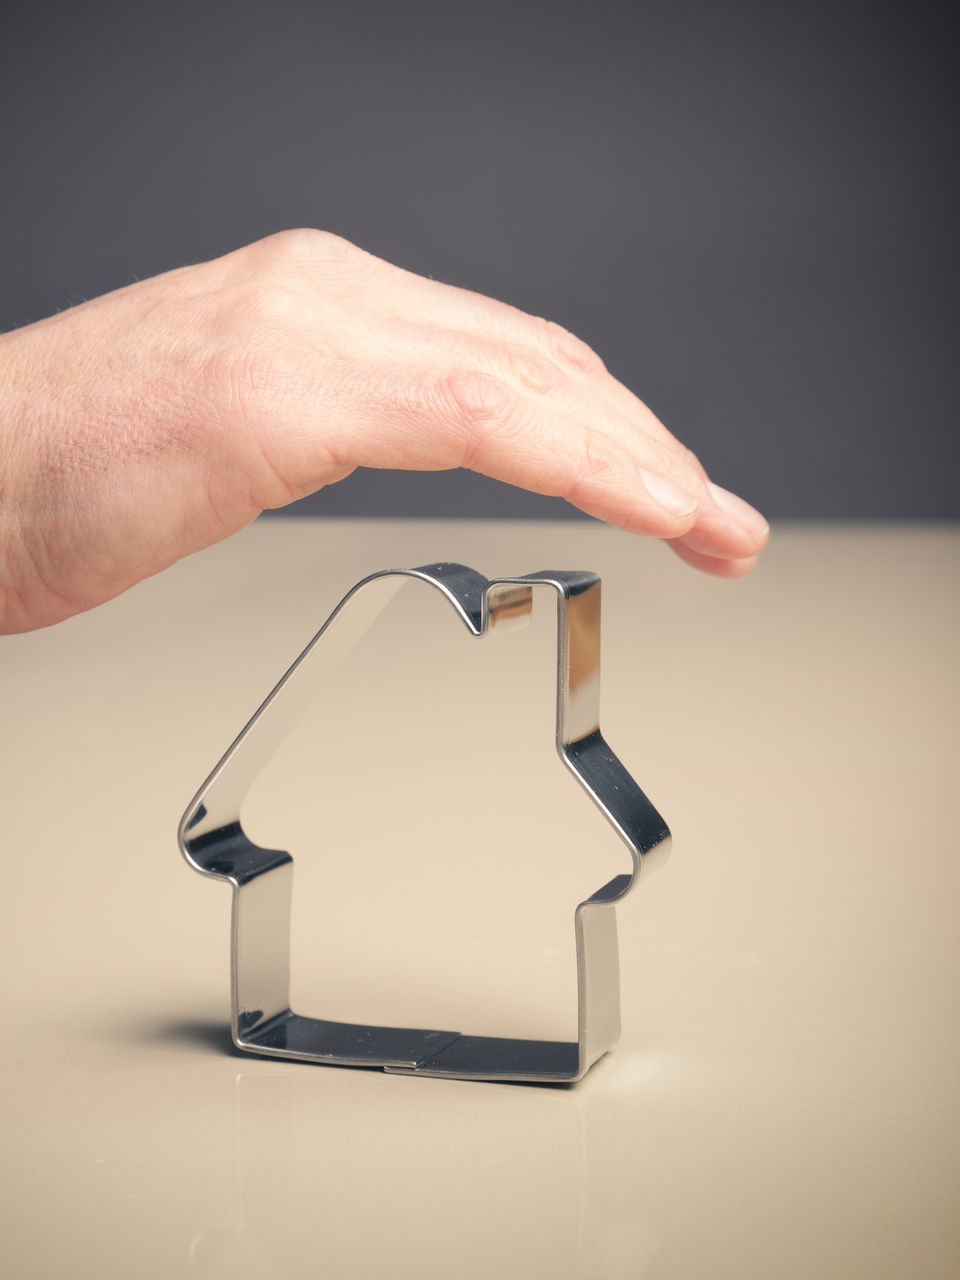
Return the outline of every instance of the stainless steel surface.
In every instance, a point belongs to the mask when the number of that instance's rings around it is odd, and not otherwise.
[[[931,526],[777,526],[757,573],[737,584],[698,577],[662,547],[591,523],[266,521],[65,625],[0,641],[0,824],[4,852],[0,929],[5,1015],[0,1025],[0,1226],[5,1274],[37,1280],[354,1280],[483,1280],[952,1279],[960,1273],[960,969],[957,726],[960,721],[960,529]],[[172,850],[181,804],[238,728],[237,710],[255,705],[345,591],[373,568],[435,559],[439,551],[480,568],[588,563],[604,579],[603,730],[671,822],[679,856],[619,905],[623,1027],[620,1042],[575,1088],[440,1081],[237,1054],[228,1037],[230,893],[190,872]],[[298,851],[291,966],[293,1005],[378,1024],[398,1008],[407,1026],[444,1027],[468,1004],[489,1035],[571,1038],[577,1012],[570,906],[622,869],[626,853],[553,755],[553,611],[537,609],[508,642],[475,641],[436,591],[400,592],[322,698],[322,721],[303,720],[249,793],[250,838]],[[376,810],[365,799],[353,758],[362,751],[384,782]],[[545,805],[559,817],[565,839],[540,849]],[[470,700],[485,712],[465,719],[459,685],[470,652]],[[383,741],[371,729],[387,704],[394,719]],[[415,722],[426,692],[439,719]]]
[[[508,1081],[572,1082],[580,1079],[620,1036],[618,948],[615,905],[633,886],[643,861],[665,858],[671,837],[666,824],[603,739],[599,724],[601,633],[601,584],[595,573],[559,571],[490,580],[463,565],[443,562],[409,570],[386,570],[368,576],[351,589],[222,757],[184,812],[177,835],[182,853],[195,870],[233,885],[233,921],[231,935],[232,1038],[238,1048],[259,1054],[336,1065],[379,1067],[396,1073]],[[632,866],[578,904],[574,913],[578,1001],[576,1041],[487,1036],[320,1019],[295,1013],[290,1006],[290,928],[294,864],[289,852],[257,846],[243,829],[242,810],[246,795],[279,746],[402,586],[417,583],[440,591],[475,639],[504,633],[533,610],[533,596],[543,587],[557,596],[556,745],[560,758],[629,848]],[[367,776],[360,759],[363,792],[370,805],[378,802],[378,778]],[[322,787],[317,797],[318,813],[324,806]]]

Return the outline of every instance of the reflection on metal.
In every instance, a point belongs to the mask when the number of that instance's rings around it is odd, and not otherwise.
[[[557,1082],[579,1080],[619,1037],[619,974],[615,905],[632,887],[642,864],[663,858],[671,840],[666,824],[604,741],[598,723],[600,655],[600,579],[590,572],[547,572],[491,581],[462,565],[441,563],[416,569],[382,571],[363,580],[351,590],[235,740],[191,802],[178,828],[181,852],[196,870],[234,885],[232,928],[232,1035],[239,1048],[260,1054],[332,1064],[374,1066],[393,1072],[473,1079]],[[290,913],[293,860],[288,852],[254,846],[241,828],[240,806],[250,786],[315,696],[400,587],[412,579],[423,581],[443,594],[475,637],[484,637],[491,629],[516,625],[531,611],[534,587],[552,588],[558,604],[557,748],[561,758],[628,846],[632,859],[631,872],[615,877],[575,909],[579,1012],[576,1043],[464,1035],[457,1032],[368,1026],[326,1021],[293,1013],[289,1006]]]

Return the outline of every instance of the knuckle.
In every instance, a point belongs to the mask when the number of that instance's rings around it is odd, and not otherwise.
[[[472,425],[486,425],[504,422],[512,416],[515,399],[506,385],[499,379],[489,374],[473,371],[448,374],[443,381],[442,388],[444,397],[456,414],[464,423]]]
[[[523,385],[537,392],[550,393],[559,390],[563,380],[561,371],[552,360],[536,352],[519,348],[514,348],[508,352],[508,367],[513,377]]]
[[[255,243],[251,248],[268,261],[282,266],[301,267],[312,262],[321,261],[361,262],[365,260],[373,260],[371,256],[348,240],[332,232],[308,227],[300,227],[275,233]]]
[[[285,334],[296,334],[302,321],[302,299],[297,292],[280,281],[269,277],[257,279],[238,296],[231,299],[233,313],[229,320],[235,332],[242,334],[248,341],[263,342],[268,334],[275,344]]]
[[[617,455],[608,442],[594,430],[590,430],[584,435],[582,465],[583,474],[592,482],[605,481],[619,472],[620,464]]]
[[[567,490],[562,496],[576,505],[585,500],[588,492],[600,487],[606,487],[615,480],[621,469],[620,460],[611,445],[596,430],[586,430],[581,437],[578,462]]]
[[[255,242],[248,247],[248,251],[256,260],[270,264],[283,263],[297,258],[301,258],[311,251],[310,247],[314,242],[314,237],[323,234],[307,228],[296,228],[274,233]]]
[[[681,446],[682,459],[686,469],[700,480],[707,480],[707,473],[697,454],[691,449],[685,446]]]
[[[306,233],[308,237],[307,253],[329,259],[353,263],[373,263],[374,257],[349,240],[335,233],[321,230],[312,230]]]
[[[542,321],[547,340],[554,351],[566,362],[580,369],[590,371],[602,371],[605,367],[601,359],[586,342],[553,321]]]
[[[444,377],[439,388],[443,415],[455,425],[457,465],[470,469],[480,469],[489,439],[511,430],[517,420],[517,400],[506,385],[493,375],[471,371],[449,374]]]
[[[689,449],[671,437],[665,441],[647,441],[645,451],[647,457],[646,466],[662,475],[686,491],[692,493],[698,492],[699,487],[705,480],[706,474],[696,455]]]

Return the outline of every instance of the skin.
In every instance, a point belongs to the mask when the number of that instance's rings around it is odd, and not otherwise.
[[[364,467],[430,470],[464,467],[540,493],[561,496],[583,510],[628,531],[665,539],[687,563],[720,577],[748,573],[768,536],[767,522],[742,500],[710,483],[702,466],[631,392],[609,375],[595,352],[559,326],[485,297],[406,273],[327,232],[303,230],[277,234],[213,261],[167,272],[0,337],[0,631],[10,633],[49,625],[103,602],[176,561],[237,531],[266,509],[284,505]]]

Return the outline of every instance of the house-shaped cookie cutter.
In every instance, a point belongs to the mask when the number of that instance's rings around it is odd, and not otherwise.
[[[227,750],[187,808],[179,828],[180,851],[198,872],[233,884],[231,953],[232,1037],[238,1048],[258,1054],[328,1064],[379,1067],[391,1072],[431,1076],[509,1081],[571,1082],[579,1079],[619,1038],[619,967],[615,905],[633,887],[642,864],[661,860],[671,843],[667,825],[602,738],[598,721],[600,661],[600,579],[590,572],[560,571],[491,580],[460,564],[438,563],[418,568],[374,573],[352,588]],[[293,860],[288,852],[258,847],[243,833],[240,804],[257,776],[330,677],[401,586],[415,578],[440,591],[476,638],[531,611],[534,587],[552,588],[557,597],[558,635],[556,744],[560,757],[629,848],[633,865],[575,908],[578,985],[578,1038],[576,1042],[512,1039],[440,1031],[347,1024],[293,1013],[289,997],[290,918]]]

